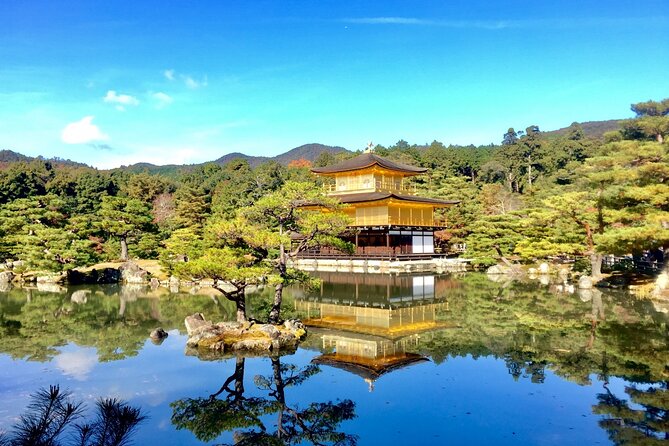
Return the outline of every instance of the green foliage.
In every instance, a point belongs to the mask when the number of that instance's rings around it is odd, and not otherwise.
[[[152,203],[160,194],[169,192],[171,188],[168,180],[160,176],[155,175],[151,175],[147,173],[140,173],[130,177],[122,190],[126,193],[128,197],[139,200],[146,203]]]
[[[101,399],[96,403],[96,418],[89,422],[82,422],[84,404],[72,400],[70,392],[60,390],[59,386],[50,386],[50,389],[39,389],[32,397],[27,411],[15,425],[12,433],[7,435],[0,433],[0,445],[33,445],[56,446],[62,444],[86,446],[118,446],[129,444],[130,438],[138,425],[146,419],[141,410],[116,399]],[[62,439],[68,437],[70,441],[64,444]]]
[[[0,351],[12,358],[33,361],[49,361],[61,353],[57,347],[71,343],[95,348],[99,361],[103,362],[117,360],[137,355],[146,342],[148,334],[159,323],[167,330],[183,330],[183,319],[195,311],[200,311],[215,320],[235,320],[234,306],[225,300],[218,301],[208,296],[172,293],[158,297],[145,289],[128,286],[111,285],[92,289],[78,286],[75,290],[85,293],[85,302],[74,303],[71,298],[72,288],[69,293],[63,289],[61,293],[45,292],[30,288],[14,288],[7,293],[0,293]]]
[[[90,263],[95,260],[95,253],[91,250],[92,243],[86,238],[86,234],[73,227],[68,227],[66,217],[62,210],[65,205],[64,201],[53,195],[19,199],[0,207],[0,235],[4,234],[3,242],[0,246],[0,257],[9,258],[15,258],[25,262],[28,269],[40,271],[48,271],[59,272]]]
[[[402,140],[389,147],[376,146],[376,154],[430,169],[428,174],[411,178],[421,195],[444,199],[460,200],[460,204],[437,212],[447,223],[447,229],[438,233],[438,242],[445,253],[453,243],[469,243],[468,257],[478,257],[491,264],[500,252],[526,260],[555,255],[627,254],[667,246],[669,171],[665,139],[669,130],[669,99],[632,104],[635,120],[574,124],[555,132],[542,133],[535,124],[521,132],[509,127],[498,146],[446,146],[438,141],[421,146]],[[104,172],[73,163],[16,156],[8,153],[0,169],[0,260],[26,258],[35,267],[59,271],[105,258],[160,256],[167,267],[178,257],[198,258],[206,248],[240,247],[257,257],[276,263],[281,256],[281,245],[289,258],[294,251],[324,244],[347,249],[336,237],[345,219],[300,208],[285,207],[287,202],[312,201],[315,207],[335,208],[305,189],[318,189],[319,180],[309,173],[306,162],[288,168],[272,160],[252,168],[248,160],[236,159],[221,165],[216,163],[160,169],[144,166]],[[315,161],[316,166],[329,165],[357,154],[345,151],[334,154],[325,150]],[[222,222],[238,221],[232,243],[219,229]],[[268,212],[268,208],[288,209],[294,223],[287,224],[277,212]],[[619,124],[621,130],[601,134]],[[304,191],[297,194],[295,184],[301,184]],[[242,236],[245,229],[256,237]],[[288,274],[277,282],[289,282]]]
[[[210,208],[210,197],[203,189],[186,186],[179,189],[175,195],[176,202],[175,213],[175,219],[177,223],[181,228],[190,227],[202,227],[209,214]]]
[[[163,249],[160,250],[160,260],[162,265],[172,272],[176,264],[201,256],[204,247],[204,243],[200,232],[192,228],[182,228],[174,231],[169,238],[163,242]]]
[[[346,229],[350,219],[341,211],[342,205],[335,199],[324,195],[323,190],[311,183],[286,182],[281,190],[263,197],[252,206],[240,210],[240,218],[246,229],[240,236],[247,245],[263,252],[268,260],[271,260],[275,270],[275,275],[269,279],[276,285],[277,293],[274,306],[270,316],[278,317],[282,286],[306,280],[306,276],[287,267],[288,259],[311,247],[322,246],[330,246],[347,251],[351,247],[337,237]]]
[[[592,274],[591,265],[589,261],[587,259],[583,258],[579,258],[578,257],[572,266],[572,271],[577,272],[583,273],[585,275],[590,275]]]
[[[141,238],[142,233],[150,226],[152,219],[148,205],[136,199],[130,199],[122,197],[114,197],[104,196],[102,200],[99,216],[98,226],[109,237],[115,237],[119,239],[121,244],[121,260],[128,260],[127,243],[128,239],[132,237],[137,237]]]
[[[243,249],[226,247],[227,248],[207,248],[201,256],[191,260],[177,264],[174,268],[177,276],[190,279],[201,279],[206,278],[223,281],[231,284],[239,290],[243,290],[247,285],[261,283],[266,275],[270,270],[266,265],[262,264],[261,260]]]
[[[289,404],[286,394],[291,387],[299,385],[321,370],[316,366],[310,365],[302,369],[290,364],[282,364],[279,357],[271,359],[273,374],[267,377],[258,375],[253,379],[256,387],[267,394],[257,397],[245,397],[244,378],[244,358],[237,358],[235,371],[224,383],[220,390],[206,398],[185,398],[170,403],[173,410],[172,423],[179,429],[189,429],[201,441],[211,441],[226,431],[234,431],[235,445],[292,445],[303,444],[307,441],[313,444],[356,445],[357,436],[337,431],[341,422],[355,418],[355,404],[350,400],[309,403],[305,409]],[[265,420],[267,415],[277,414],[276,432],[269,431]]]

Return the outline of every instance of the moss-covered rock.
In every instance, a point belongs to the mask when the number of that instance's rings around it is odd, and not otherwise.
[[[185,323],[189,337],[186,345],[191,349],[204,350],[209,352],[232,353],[240,352],[259,353],[276,353],[280,351],[294,351],[299,343],[307,334],[305,326],[298,320],[289,320],[280,325],[266,324],[251,322],[242,323],[236,322],[227,322],[215,323],[207,322],[200,313],[186,317]]]

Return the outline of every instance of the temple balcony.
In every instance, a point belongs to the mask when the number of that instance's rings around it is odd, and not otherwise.
[[[376,179],[372,180],[368,178],[347,178],[346,180],[342,180],[324,185],[325,191],[328,195],[337,195],[354,193],[373,192],[389,192],[404,195],[416,195],[417,190],[416,185],[403,180],[381,179]]]
[[[438,217],[439,218],[425,218],[418,216],[413,217],[407,216],[403,216],[402,218],[389,215],[366,215],[356,215],[351,226],[356,227],[383,226],[395,226],[399,227],[403,226],[410,227],[426,227],[441,228],[446,227],[446,219]]]

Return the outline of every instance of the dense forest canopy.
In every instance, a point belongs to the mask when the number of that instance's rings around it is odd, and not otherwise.
[[[444,211],[449,225],[438,240],[444,247],[466,243],[466,255],[483,264],[495,262],[502,255],[529,262],[553,256],[581,256],[590,258],[596,270],[603,254],[629,254],[665,247],[669,241],[669,158],[666,138],[669,131],[669,99],[633,104],[634,119],[610,122],[620,128],[603,132],[609,127],[593,126],[596,136],[587,136],[583,126],[575,123],[562,131],[543,133],[537,125],[528,125],[524,130],[500,129],[500,144],[485,146],[446,146],[437,140],[428,145],[415,145],[402,140],[389,147],[377,145],[374,151],[381,156],[428,168],[428,174],[413,179],[422,195],[462,201],[460,205]],[[282,189],[288,183],[320,185],[321,180],[310,173],[309,167],[329,165],[358,154],[341,149],[320,151],[318,155],[280,163],[273,159],[254,166],[244,159],[226,159],[226,163],[209,163],[182,169],[157,170],[132,168],[101,171],[69,161],[13,156],[5,150],[0,168],[0,261],[21,260],[16,269],[60,272],[101,261],[134,258],[159,258],[171,272],[180,260],[199,258],[212,249],[222,249],[227,241],[215,236],[217,225],[238,218],[239,211]],[[279,255],[270,250],[268,257]]]

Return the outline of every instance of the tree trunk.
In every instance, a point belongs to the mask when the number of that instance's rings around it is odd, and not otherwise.
[[[221,293],[229,300],[235,303],[236,307],[236,318],[238,323],[244,323],[248,321],[246,313],[245,298],[245,286],[237,289],[237,291],[231,292],[225,290],[217,285],[213,285],[213,288]]]
[[[656,139],[658,143],[662,143],[664,142],[664,138],[662,134],[660,133],[659,133],[656,135]]]
[[[241,356],[236,356],[236,364],[234,373],[226,379],[224,383],[218,391],[210,395],[209,397],[212,401],[214,399],[224,392],[228,392],[229,396],[234,396],[233,400],[236,401],[243,398],[244,388],[244,374],[245,358]],[[234,380],[234,390],[229,387]]]
[[[279,282],[275,287],[275,290],[273,304],[271,310],[269,314],[269,323],[274,324],[279,324],[280,320],[280,313],[282,302],[283,282]]]
[[[269,316],[269,323],[274,324],[280,324],[280,314],[282,302],[282,296],[284,284],[284,281],[287,277],[287,265],[285,247],[283,243],[281,243],[277,268],[279,272],[280,282],[275,286],[275,290],[273,304]],[[278,230],[281,238],[283,235],[283,229],[281,225]]]
[[[242,323],[248,322],[247,321],[245,302],[245,295],[243,291],[237,295],[235,300],[236,306],[236,314],[237,322]]]
[[[128,253],[127,240],[126,236],[122,236],[120,240],[121,246],[121,257],[120,257],[122,261],[127,261],[129,260]]]
[[[235,375],[234,373],[235,379],[235,394],[239,397],[243,396],[244,390],[244,376],[245,358],[241,356],[237,356],[236,360]]]
[[[275,389],[275,397],[279,405],[277,421],[277,436],[281,438],[283,431],[283,414],[285,410],[285,396],[284,389],[285,385],[281,373],[281,365],[279,357],[271,359],[272,364]]]
[[[594,253],[590,255],[591,267],[592,271],[590,276],[594,279],[600,279],[602,275],[601,270],[603,258],[603,255],[598,253]]]

